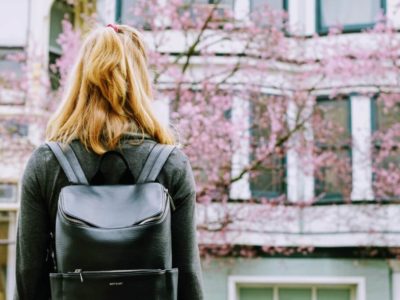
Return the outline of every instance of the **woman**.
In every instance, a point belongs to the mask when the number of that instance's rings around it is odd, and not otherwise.
[[[147,56],[145,46],[139,32],[133,28],[125,25],[111,25],[93,31],[85,40],[70,79],[62,105],[48,124],[47,133],[47,140],[69,143],[75,152],[87,178],[93,178],[98,166],[101,155],[110,150],[120,151],[128,161],[133,177],[137,178],[147,156],[155,143],[174,144],[174,139],[168,129],[164,128],[154,115],[151,109],[152,92],[150,79],[147,68]],[[49,233],[54,231],[59,191],[68,184],[68,180],[48,146],[43,144],[30,157],[22,179],[21,204],[18,226],[17,242],[16,289],[15,299],[26,300],[30,299],[43,300],[50,298],[49,271],[52,267],[48,256],[50,240]],[[195,184],[188,158],[176,147],[169,157],[157,179],[162,184],[169,190],[176,207],[172,214],[171,223],[173,267],[179,269],[178,300],[190,300],[203,299],[201,271],[196,237],[195,214]]]

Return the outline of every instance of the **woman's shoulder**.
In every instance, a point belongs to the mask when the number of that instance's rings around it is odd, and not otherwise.
[[[44,142],[38,146],[34,151],[32,154],[33,155],[44,158],[45,157],[49,156],[53,153],[52,152],[49,147],[47,143],[45,142]]]
[[[171,179],[171,184],[173,187],[173,192],[178,198],[182,197],[186,197],[187,195],[195,193],[195,182],[192,169],[189,158],[184,151],[184,150],[179,147],[175,147],[164,166],[164,171],[168,174]]]
[[[48,180],[48,176],[49,170],[56,170],[58,166],[57,161],[49,148],[45,143],[38,146],[31,154],[25,165],[23,173],[23,180],[27,182],[34,179],[40,182],[44,182]]]
[[[187,173],[191,173],[188,175],[191,175],[192,170],[191,168],[190,159],[182,148],[178,146],[175,146],[164,166],[164,168],[167,172],[171,172],[175,174],[177,177],[181,176],[181,177]]]
[[[168,161],[173,164],[177,167],[182,167],[189,163],[190,164],[188,156],[186,154],[183,149],[179,146],[175,146],[169,157]]]
[[[45,142],[35,148],[33,152],[31,154],[28,161],[28,166],[37,168],[41,168],[47,163],[50,161],[54,160],[54,157],[50,149]]]

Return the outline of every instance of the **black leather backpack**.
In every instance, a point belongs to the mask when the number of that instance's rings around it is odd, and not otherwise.
[[[54,240],[55,247],[54,251],[56,270],[50,274],[51,296],[53,300],[157,300],[177,300],[178,269],[172,267],[172,257],[170,224],[171,210],[174,206],[166,188],[155,180],[174,147],[158,144],[153,147],[135,184],[117,184],[97,185],[89,184],[73,151],[71,146],[49,141],[48,145],[55,155],[71,184],[60,190]],[[126,168],[130,171],[127,161],[119,152],[112,152],[123,160]]]

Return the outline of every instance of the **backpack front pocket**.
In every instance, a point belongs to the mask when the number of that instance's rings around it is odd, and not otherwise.
[[[50,273],[50,280],[52,300],[112,300],[116,299],[123,300],[177,300],[178,269],[146,269],[124,270],[98,271],[88,271],[76,270],[75,272],[59,273]]]

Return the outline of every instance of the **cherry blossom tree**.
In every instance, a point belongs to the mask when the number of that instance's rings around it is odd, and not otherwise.
[[[174,0],[163,3],[157,0],[139,1],[129,12],[129,16],[125,22],[140,29],[148,42],[153,83],[157,99],[168,99],[170,110],[170,122],[176,133],[179,142],[190,159],[197,183],[197,201],[204,206],[219,205],[209,214],[205,208],[199,227],[199,232],[212,232],[219,246],[202,245],[202,254],[221,255],[234,254],[251,257],[259,252],[280,253],[305,252],[313,250],[306,245],[294,250],[266,245],[260,248],[234,246],[223,235],[232,228],[240,226],[245,230],[248,225],[237,225],[247,221],[254,223],[267,219],[281,207],[281,216],[287,218],[284,207],[290,200],[283,189],[274,194],[247,195],[244,200],[242,191],[234,192],[235,188],[244,182],[250,182],[250,186],[274,186],[285,180],[285,160],[290,153],[296,153],[303,176],[315,176],[316,182],[331,182],[317,190],[314,195],[297,201],[294,205],[305,206],[324,199],[329,189],[335,188],[343,201],[351,201],[351,159],[347,153],[354,146],[351,134],[335,116],[335,107],[328,104],[343,102],[351,91],[372,97],[382,120],[380,128],[375,128],[370,142],[373,165],[373,187],[377,201],[400,197],[400,125],[399,64],[400,42],[397,32],[383,16],[374,27],[362,34],[362,39],[340,34],[340,28],[334,28],[325,36],[304,37],[296,35],[292,27],[289,31],[286,12],[274,10],[266,6],[241,19],[235,18],[232,10],[217,2],[209,5],[194,4],[189,1]],[[82,36],[68,21],[64,21],[59,41],[64,53],[51,68],[60,74],[60,90],[51,93],[53,100],[45,105],[47,110],[52,111],[57,103]],[[250,204],[259,205],[256,213],[244,209]],[[3,76],[3,85],[12,81],[10,76]],[[320,94],[330,101],[320,102]],[[243,204],[232,207],[232,201]],[[19,85],[12,88],[24,90]]]

